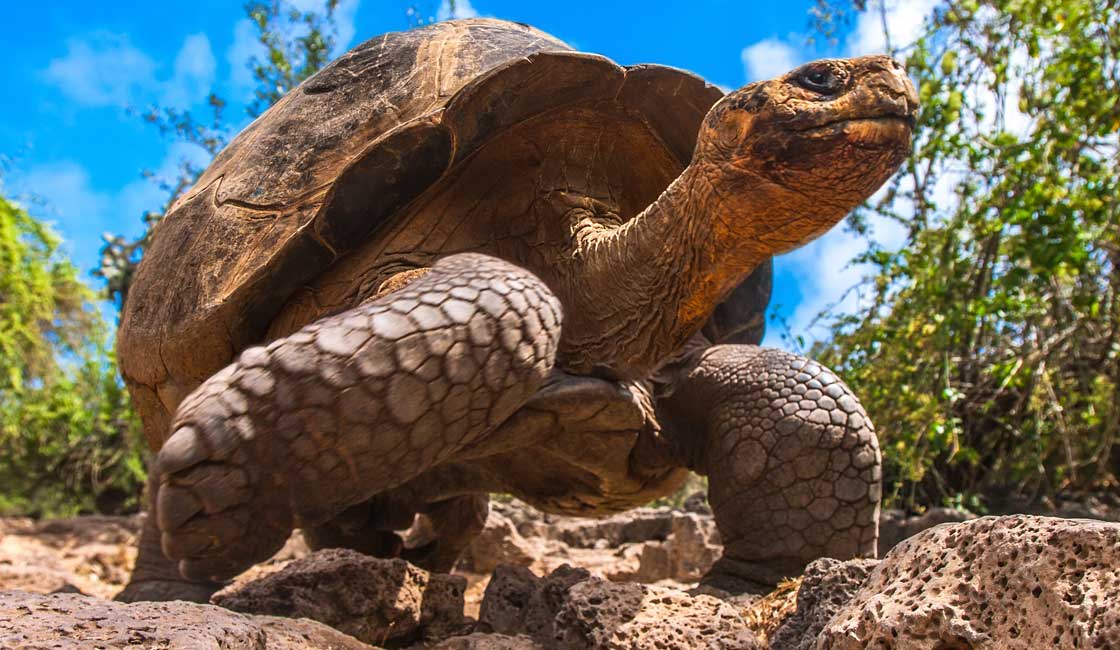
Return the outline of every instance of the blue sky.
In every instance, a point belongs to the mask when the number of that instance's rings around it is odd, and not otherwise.
[[[253,32],[239,0],[179,0],[95,3],[62,0],[48,3],[16,3],[6,9],[9,25],[35,28],[7,30],[2,83],[10,100],[0,103],[0,154],[5,160],[3,191],[55,225],[77,265],[85,271],[95,266],[103,232],[138,233],[142,212],[160,207],[167,193],[141,175],[145,169],[169,177],[182,157],[202,158],[200,152],[169,142],[129,110],[158,104],[198,110],[211,90],[233,101],[226,114],[239,125],[249,122],[242,102],[251,96],[252,81],[245,64],[254,51]],[[808,47],[805,37],[812,0],[789,0],[781,3],[734,0],[700,0],[687,3],[656,2],[459,0],[459,14],[491,16],[530,23],[584,50],[601,53],[623,64],[654,62],[691,70],[728,89],[758,78],[768,78],[812,58],[883,51],[879,16],[862,16],[834,48]],[[863,270],[844,266],[863,244],[840,229],[778,261],[773,310],[788,318],[794,333],[804,333],[815,312],[842,297]],[[416,5],[424,15],[447,17],[446,1],[342,0],[339,13],[339,52],[380,33],[407,28],[409,5]],[[913,34],[934,0],[892,0],[886,12],[894,34]],[[321,0],[297,0],[293,4],[313,7]],[[782,345],[773,327],[767,343]],[[880,233],[889,244],[895,234]]]

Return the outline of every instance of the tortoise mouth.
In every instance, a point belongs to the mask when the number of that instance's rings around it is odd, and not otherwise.
[[[912,113],[903,115],[892,113],[872,116],[841,118],[796,130],[805,134],[828,130],[832,130],[838,127],[863,124],[870,125],[885,125],[895,123],[903,123],[911,133],[916,127],[916,115]]]

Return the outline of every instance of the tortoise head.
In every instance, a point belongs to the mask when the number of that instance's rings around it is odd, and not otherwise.
[[[800,67],[777,79],[753,83],[729,94],[714,105],[702,125],[694,160],[715,171],[708,175],[717,194],[732,195],[745,192],[753,194],[752,209],[742,218],[764,222],[764,231],[753,235],[769,235],[774,253],[784,252],[819,236],[870,195],[895,172],[908,153],[918,107],[917,95],[901,64],[885,55],[845,59],[818,60]],[[757,192],[767,193],[766,202],[779,207],[760,216]]]

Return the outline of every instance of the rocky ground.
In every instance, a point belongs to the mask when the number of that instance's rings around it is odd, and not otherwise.
[[[1120,648],[1120,524],[1039,516],[974,517],[954,510],[935,509],[918,518],[885,511],[879,560],[819,561],[766,597],[733,597],[695,584],[720,553],[718,534],[702,498],[693,498],[680,510],[646,508],[599,521],[544,516],[518,503],[495,502],[485,530],[451,576],[427,573],[400,560],[377,560],[346,551],[309,552],[297,533],[278,557],[240,577],[205,606],[183,603],[122,605],[108,600],[124,585],[131,566],[139,518],[90,517],[39,522],[22,519],[0,520],[0,648],[409,648],[422,649],[743,648],[804,649],[813,648]],[[1050,513],[1116,519],[1116,503],[1051,504]]]

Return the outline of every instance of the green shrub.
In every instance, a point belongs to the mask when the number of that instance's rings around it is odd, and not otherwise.
[[[908,50],[907,64],[923,104],[914,153],[883,199],[856,216],[857,229],[875,219],[898,220],[909,232],[899,252],[872,249],[861,259],[876,269],[868,283],[869,309],[835,320],[831,340],[816,347],[816,355],[839,371],[862,399],[878,428],[885,460],[886,495],[895,502],[909,507],[978,500],[994,492],[1008,491],[1031,496],[1067,491],[1115,488],[1120,460],[1120,173],[1120,13],[1109,0],[968,0],[951,3],[934,15],[928,33]]]
[[[64,515],[82,512],[120,512],[136,507],[144,477],[138,425],[108,349],[108,332],[91,290],[80,281],[75,267],[58,252],[58,241],[49,228],[6,199],[0,198],[0,514]]]

